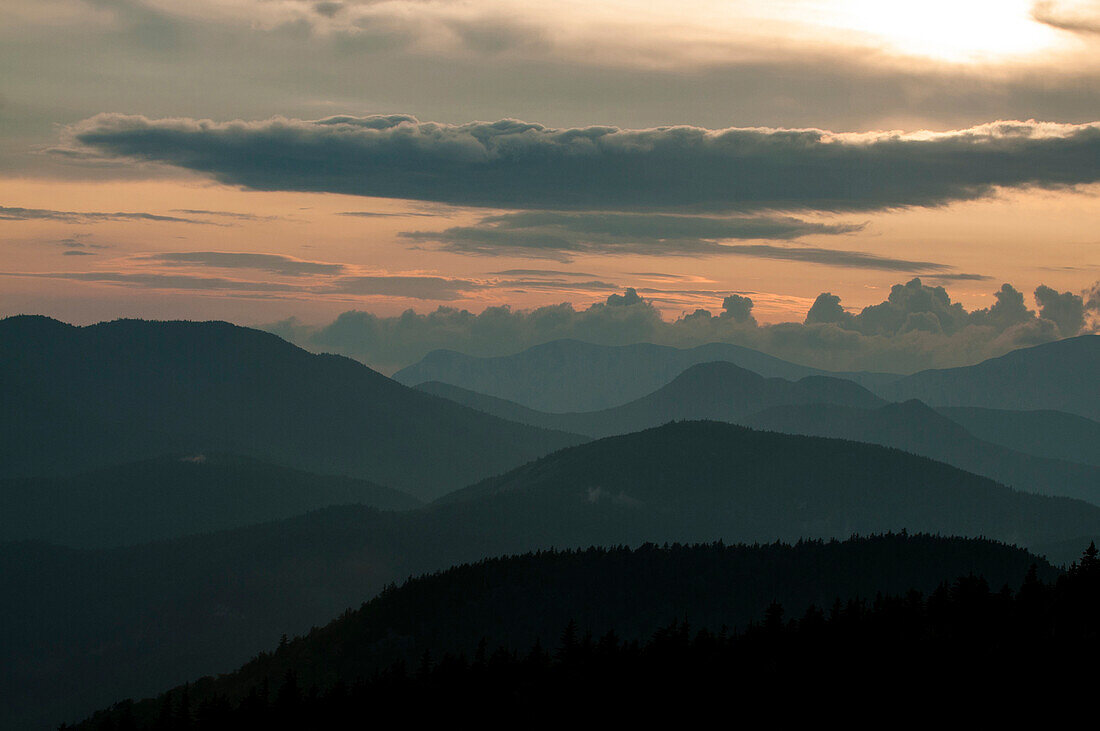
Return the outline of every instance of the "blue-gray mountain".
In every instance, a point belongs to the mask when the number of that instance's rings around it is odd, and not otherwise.
[[[859,373],[835,373],[791,363],[751,349],[731,344],[716,343],[685,349],[644,343],[620,346],[596,345],[575,340],[559,340],[533,347],[513,355],[490,358],[475,357],[448,350],[433,351],[422,360],[395,373],[394,379],[411,386],[431,381],[441,382],[512,401],[531,408],[548,412],[594,411],[621,405],[642,397],[669,383],[687,368],[697,364],[722,361],[731,363],[765,376],[795,380],[812,375],[844,377],[872,388],[900,377],[889,374]]]
[[[1069,430],[1062,446],[1077,445],[1082,462],[1032,455],[979,439],[957,423],[917,401],[890,405],[859,386],[846,380],[814,376],[792,382],[777,378],[767,379],[727,362],[694,365],[666,386],[649,395],[625,405],[597,412],[564,414],[542,413],[519,405],[438,382],[421,384],[418,388],[501,417],[528,424],[597,437],[631,432],[675,420],[711,419],[787,433],[841,438],[893,447],[941,461],[1025,491],[1074,497],[1100,504],[1100,466],[1085,463],[1100,452],[1100,439],[1089,440],[1090,429],[1074,429],[1078,422],[1100,427],[1084,418],[1053,412],[1006,412],[1019,431],[1012,433],[1025,440],[1027,431],[1036,432],[1058,426]]]
[[[978,407],[1015,410],[1057,410],[1085,417],[1094,421],[1100,420],[1100,335],[1082,335],[1075,337],[1023,349],[967,367],[923,371],[889,383],[876,385],[874,390],[885,398],[896,401],[918,399],[933,406],[958,407]]]
[[[860,407],[876,407],[886,403],[863,387],[844,379],[820,376],[806,376],[795,382],[776,377],[768,378],[729,362],[721,361],[690,366],[666,385],[647,395],[623,405],[593,412],[561,413],[543,413],[436,381],[422,384],[416,388],[498,416],[531,425],[594,437],[628,433],[678,420],[710,420],[734,422],[764,409],[780,405],[824,403]]]

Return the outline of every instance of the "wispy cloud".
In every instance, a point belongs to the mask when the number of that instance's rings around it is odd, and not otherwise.
[[[341,274],[348,268],[342,264],[303,260],[288,256],[267,253],[194,251],[192,252],[171,252],[148,254],[137,258],[141,260],[152,261],[168,265],[197,266],[228,269],[244,269],[265,271],[288,276],[299,276],[317,274]]]
[[[93,223],[107,221],[140,221],[203,224],[211,225],[211,222],[190,218],[163,215],[144,212],[104,212],[70,211],[16,207],[0,206],[0,220],[18,221],[35,220],[43,220],[70,223]]]

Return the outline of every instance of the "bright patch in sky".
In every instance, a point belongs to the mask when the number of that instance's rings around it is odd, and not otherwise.
[[[1032,0],[924,0],[918,3],[885,2],[881,0],[846,0],[837,7],[837,15],[834,21],[838,26],[879,37],[893,50],[906,54],[926,56],[954,62],[976,61],[1035,54],[1054,47],[1064,36],[1055,29],[1032,18]]]

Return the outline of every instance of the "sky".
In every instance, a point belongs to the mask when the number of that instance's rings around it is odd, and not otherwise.
[[[917,4],[845,0],[612,0],[605,2],[489,0],[189,0],[6,0],[0,7],[0,316],[36,312],[80,324],[119,317],[215,319],[265,326],[310,347],[338,350],[390,371],[434,347],[459,347],[495,355],[557,334],[613,341],[643,338],[687,345],[706,337],[739,341],[804,361],[903,370],[962,362],[1028,343],[1095,330],[1100,301],[1100,1],[930,0]],[[650,329],[595,334],[565,326],[539,330],[524,313],[558,313],[565,302],[574,319],[605,317],[616,304],[638,305]],[[1023,296],[1019,318],[972,316],[964,339],[931,304],[940,288],[968,313],[989,312],[1005,299],[1004,283]],[[889,333],[856,317],[911,293],[905,313]],[[499,322],[502,311],[512,318],[505,330],[474,334],[469,323]],[[880,340],[854,345],[832,330]],[[840,313],[823,322],[823,306],[835,299]]]

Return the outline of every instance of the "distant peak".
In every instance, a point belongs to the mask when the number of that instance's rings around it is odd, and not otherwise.
[[[691,366],[684,370],[673,382],[690,379],[707,378],[727,378],[735,376],[755,380],[764,380],[764,377],[755,372],[728,361],[712,361]]]

